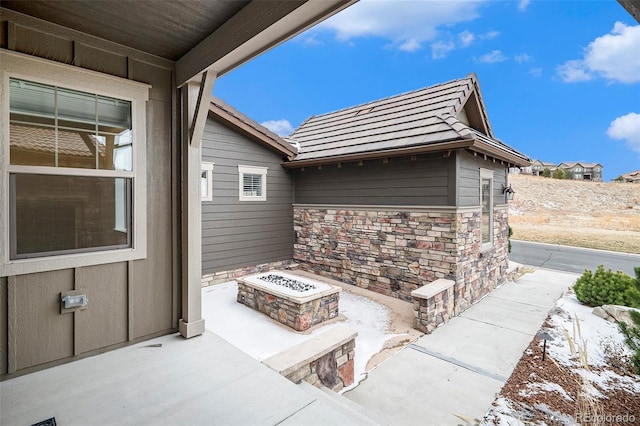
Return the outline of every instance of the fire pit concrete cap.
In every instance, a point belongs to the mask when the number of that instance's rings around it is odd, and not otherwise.
[[[295,303],[304,303],[328,295],[341,292],[341,288],[327,283],[314,280],[287,272],[276,270],[246,276],[237,279],[238,281],[250,286],[282,298]],[[315,289],[301,292],[290,289],[286,287],[264,281],[260,278],[272,274],[314,285]]]

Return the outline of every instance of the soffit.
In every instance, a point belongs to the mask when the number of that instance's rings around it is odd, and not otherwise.
[[[176,61],[246,6],[251,1],[233,0],[166,0],[106,1],[102,0],[88,1],[44,1],[38,0],[22,1],[2,0],[2,7],[69,28],[164,58]]]
[[[23,14],[124,46],[173,61],[176,65],[175,80],[177,88],[187,83],[199,81],[205,71],[210,71],[219,77],[269,49],[281,43],[356,2],[358,0],[194,0],[80,1],[26,1],[3,0],[1,8]]]

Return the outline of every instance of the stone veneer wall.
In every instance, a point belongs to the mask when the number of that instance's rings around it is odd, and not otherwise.
[[[410,292],[439,278],[454,280],[455,314],[461,312],[504,281],[508,265],[507,254],[508,237],[507,206],[499,206],[494,209],[494,244],[490,249],[481,250],[480,209],[435,207],[398,209],[366,207],[358,208],[326,208],[314,206],[295,205],[294,210],[294,227],[295,233],[294,258],[302,269],[408,301],[413,301]]]
[[[316,359],[292,372],[286,376],[291,382],[298,383],[303,380],[317,387],[325,386],[334,391],[337,392],[354,383],[355,338],[339,347]]]
[[[285,297],[277,296],[255,287],[239,279],[238,284],[237,302],[260,312],[281,323],[299,331],[305,331],[313,326],[338,316],[339,310],[339,299],[340,291],[337,287],[330,293],[302,303],[297,302]]]
[[[203,275],[201,279],[201,283],[203,287],[222,283],[234,280],[247,275],[265,272],[272,270],[293,270],[298,269],[298,266],[292,259],[285,260],[256,265],[251,265],[236,269],[216,272],[217,273]]]

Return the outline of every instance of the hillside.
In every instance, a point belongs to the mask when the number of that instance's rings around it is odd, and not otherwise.
[[[554,179],[521,175],[509,175],[509,181],[515,191],[515,199],[509,202],[509,222],[513,229],[513,238],[524,240],[593,248],[634,253],[640,253],[640,184],[601,183]]]

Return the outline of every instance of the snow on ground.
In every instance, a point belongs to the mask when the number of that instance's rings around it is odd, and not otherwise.
[[[565,328],[573,340],[582,346],[584,340],[586,344],[589,366],[603,366],[607,365],[602,345],[603,339],[624,346],[624,336],[619,332],[617,324],[605,320],[592,314],[593,307],[581,304],[574,294],[568,294],[559,299],[556,306],[562,310],[556,310],[551,317],[551,322],[554,326],[553,336],[555,340],[547,343],[547,349],[557,361],[568,367],[576,366],[577,363],[570,351],[568,342],[562,331]],[[574,326],[574,317],[579,323],[579,329]]]
[[[553,358],[557,363],[566,367],[569,371],[582,377],[590,395],[598,399],[609,398],[601,392],[625,390],[630,394],[640,394],[640,381],[635,377],[619,375],[609,367],[604,347],[614,345],[627,356],[631,354],[616,324],[603,319],[592,313],[593,308],[582,304],[576,299],[575,294],[569,293],[560,298],[551,312],[548,323],[550,327],[542,329],[553,337],[554,341],[547,341],[547,356]],[[524,425],[521,419],[531,415],[532,407],[545,414],[550,423],[570,425],[577,424],[570,413],[553,412],[547,405],[534,403],[530,405],[522,404],[500,395],[494,402],[493,406],[486,415],[482,424],[513,425]],[[574,400],[561,385],[547,381],[539,383],[534,381],[529,383],[523,383],[524,388],[519,391],[520,396],[527,397],[545,393],[556,393],[561,397],[570,401]],[[565,330],[578,347],[586,347],[589,369],[584,368],[575,354],[571,351],[569,342],[563,330]],[[542,339],[538,344],[543,345]]]
[[[354,372],[355,382],[349,389],[355,386],[366,377],[365,367],[368,361],[382,349],[385,341],[398,335],[388,332],[390,321],[390,313],[387,307],[370,299],[343,290],[340,294],[339,311],[347,320],[340,322],[333,322],[327,325],[315,327],[311,333],[305,334],[296,332],[272,320],[265,315],[236,302],[237,283],[233,281],[202,288],[202,314],[205,321],[205,327],[259,361],[265,359],[337,326],[344,325],[357,331]]]

